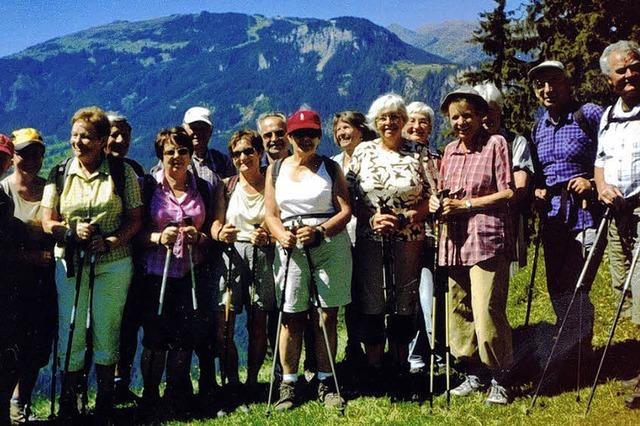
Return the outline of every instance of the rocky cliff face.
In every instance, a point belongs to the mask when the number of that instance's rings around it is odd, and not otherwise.
[[[203,13],[192,15],[176,15],[143,22],[116,22],[48,41],[11,56],[0,59],[0,132],[8,132],[17,127],[38,126],[49,139],[64,141],[68,138],[69,118],[77,108],[93,104],[128,115],[133,125],[136,141],[132,153],[146,163],[152,161],[151,139],[160,128],[180,123],[184,110],[193,105],[206,105],[215,110],[215,143],[222,148],[230,132],[242,127],[253,127],[256,116],[266,110],[275,109],[290,113],[305,103],[317,109],[326,120],[326,130],[330,131],[329,117],[336,111],[347,109],[365,110],[378,95],[392,90],[434,103],[439,101],[442,77],[454,69],[449,61],[403,42],[395,34],[364,19],[347,17],[327,20]],[[329,152],[333,149],[329,143],[324,149]]]

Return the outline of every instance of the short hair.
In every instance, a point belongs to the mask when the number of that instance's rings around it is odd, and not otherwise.
[[[106,113],[111,126],[117,126],[115,125],[121,126],[119,125],[123,126],[129,130],[129,132],[133,129],[128,121],[127,117],[119,113],[111,111],[110,111]]]
[[[603,74],[608,75],[611,71],[609,64],[609,58],[611,54],[615,52],[626,53],[634,53],[640,60],[640,47],[637,42],[628,40],[621,40],[617,42],[612,44],[611,44],[605,48],[599,60],[600,68]]]
[[[376,138],[376,134],[372,129],[368,127],[366,117],[360,112],[351,110],[347,110],[335,114],[333,120],[333,125],[332,125],[334,140],[336,139],[336,133],[337,125],[341,122],[347,123],[360,131],[362,139],[362,141],[368,141]]]
[[[256,122],[257,129],[260,134],[262,134],[262,128],[261,124],[265,119],[273,117],[275,118],[279,118],[284,124],[286,129],[287,118],[285,114],[281,112],[277,111],[271,111],[260,114],[257,119]]]
[[[448,107],[453,103],[464,101],[472,105],[476,113],[483,115],[486,114],[488,105],[484,102],[482,97],[469,95],[464,93],[459,93],[461,94],[456,94],[450,97],[446,105],[447,109],[443,111],[444,114],[448,119],[449,117]]]
[[[260,154],[264,152],[264,148],[262,140],[260,135],[256,131],[248,129],[245,129],[234,132],[229,140],[227,146],[230,155],[237,144],[243,139],[248,140],[253,148]]]
[[[390,110],[398,112],[402,117],[405,123],[408,121],[408,116],[404,100],[401,96],[394,93],[388,93],[379,97],[372,103],[366,116],[369,126],[374,129],[376,128],[375,121],[380,113],[385,110]]]
[[[406,108],[408,115],[415,114],[421,114],[428,118],[431,125],[433,125],[435,116],[433,109],[425,103],[417,101],[413,101]]]
[[[72,125],[79,121],[83,121],[92,125],[96,133],[96,137],[100,139],[107,138],[110,134],[111,125],[105,112],[100,108],[96,106],[92,106],[86,107],[80,109],[75,112],[71,120]]]
[[[164,146],[167,142],[171,142],[180,147],[187,147],[191,156],[194,150],[192,139],[181,125],[175,127],[162,129],[156,136],[154,145],[157,158],[162,159],[163,158]]]
[[[504,103],[504,99],[502,93],[494,83],[489,81],[484,82],[473,87],[478,93],[488,104],[492,102],[498,105],[500,111],[502,111]]]

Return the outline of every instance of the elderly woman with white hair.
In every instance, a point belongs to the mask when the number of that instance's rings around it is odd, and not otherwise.
[[[409,118],[403,99],[395,94],[386,94],[375,100],[366,115],[370,126],[375,128],[380,137],[372,141],[360,143],[354,151],[347,176],[353,208],[357,218],[356,241],[354,263],[355,302],[362,316],[360,337],[365,346],[369,371],[368,378],[373,384],[381,375],[385,338],[388,337],[393,360],[396,367],[404,366],[408,351],[408,344],[414,336],[413,317],[416,312],[418,283],[423,260],[425,241],[425,219],[428,212],[428,200],[432,190],[427,173],[427,153],[422,145],[403,138],[402,131]],[[385,315],[389,316],[385,334]],[[383,245],[386,253],[393,255],[383,257]],[[385,270],[393,274],[385,276]]]
[[[498,134],[505,138],[509,146],[511,154],[514,188],[514,197],[510,203],[510,208],[513,212],[516,235],[516,250],[517,266],[524,267],[527,261],[527,248],[525,234],[526,216],[529,212],[529,206],[526,200],[529,190],[529,186],[534,173],[534,167],[528,142],[525,137],[514,133],[504,127],[502,121],[502,114],[504,102],[503,95],[493,82],[484,82],[473,87],[488,104],[488,108],[483,121],[483,126],[489,134]]]

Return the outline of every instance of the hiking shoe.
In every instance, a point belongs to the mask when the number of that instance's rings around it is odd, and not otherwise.
[[[494,380],[492,380],[490,387],[488,396],[485,402],[487,405],[491,405],[495,404],[500,405],[505,405],[509,403],[509,396],[507,391],[505,387],[504,387],[499,384]]]
[[[631,379],[622,381],[622,387],[624,388],[633,390],[635,388],[640,384],[640,375],[636,376]]]
[[[332,376],[324,380],[320,380],[318,384],[318,398],[320,402],[323,402],[326,408],[336,408],[340,410],[344,409],[345,402],[343,398],[339,395],[335,387],[335,383]]]
[[[467,375],[462,383],[455,388],[450,391],[451,395],[462,397],[467,396],[475,392],[478,392],[482,390],[483,386],[478,376],[472,375]]]
[[[278,401],[275,403],[274,408],[277,411],[282,411],[291,409],[295,404],[296,400],[295,391],[295,382],[282,382],[280,385],[279,392],[280,396]]]
[[[626,407],[630,409],[636,409],[640,408],[640,392],[634,392],[624,398],[625,404]]]
[[[129,389],[128,384],[124,381],[120,380],[115,383],[114,404],[117,405],[135,403],[139,402],[139,397],[133,392]]]
[[[16,425],[23,424],[34,421],[39,420],[31,414],[31,410],[29,404],[21,403],[17,400],[12,398],[10,401],[10,421],[12,425]]]

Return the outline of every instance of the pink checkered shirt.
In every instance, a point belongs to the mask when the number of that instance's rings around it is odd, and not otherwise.
[[[513,223],[507,206],[452,215],[444,224],[439,246],[439,265],[460,266],[471,266],[500,254],[504,255],[509,259],[513,258],[514,248]],[[439,189],[450,189],[452,198],[465,200],[492,194],[512,187],[511,161],[507,141],[501,135],[491,135],[472,152],[464,152],[458,140],[446,145],[440,169]]]

